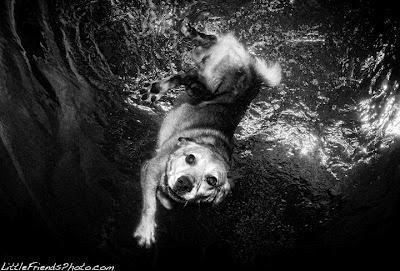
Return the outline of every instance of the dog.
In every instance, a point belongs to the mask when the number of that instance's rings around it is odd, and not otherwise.
[[[158,136],[157,149],[154,157],[144,163],[141,169],[141,184],[143,199],[143,205],[139,224],[133,234],[140,246],[150,247],[155,241],[157,198],[166,209],[171,209],[174,203],[198,203],[207,202],[213,204],[218,204],[223,200],[233,187],[233,183],[227,175],[230,170],[233,145],[233,135],[247,108],[258,93],[262,82],[271,87],[277,86],[281,80],[281,69],[278,63],[269,64],[264,60],[250,55],[247,49],[231,34],[227,34],[217,37],[199,32],[187,23],[181,30],[185,37],[192,39],[202,44],[193,51],[194,68],[188,72],[175,75],[152,84],[148,91],[142,96],[143,100],[155,102],[170,89],[180,85],[185,86],[185,92],[181,93],[180,101],[166,116],[161,125]]]

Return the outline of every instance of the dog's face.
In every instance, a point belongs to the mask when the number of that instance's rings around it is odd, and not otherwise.
[[[193,202],[197,203],[204,202],[209,202],[215,204],[221,202],[231,189],[231,184],[227,177],[227,173],[229,169],[229,165],[213,148],[203,144],[199,144],[190,140],[184,139],[180,139],[177,150],[172,153],[167,163],[166,173],[166,177],[164,181],[164,189],[171,199],[178,202]]]

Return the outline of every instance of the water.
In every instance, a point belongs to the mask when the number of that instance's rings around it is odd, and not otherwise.
[[[342,3],[337,6],[316,1],[253,1],[211,1],[182,4],[166,1],[156,3],[139,18],[125,15],[124,20],[132,24],[141,21],[141,28],[131,30],[137,41],[134,53],[137,67],[134,75],[130,72],[122,72],[120,79],[124,81],[123,91],[127,93],[127,106],[143,111],[150,118],[159,120],[170,108],[180,90],[173,91],[154,106],[140,104],[138,91],[145,83],[171,74],[191,66],[190,51],[194,45],[179,35],[179,20],[188,16],[198,29],[208,33],[234,32],[254,55],[282,63],[284,77],[281,85],[275,89],[264,88],[253,102],[239,126],[235,136],[234,173],[237,184],[232,196],[223,206],[213,210],[205,210],[199,207],[192,218],[198,223],[189,227],[200,233],[212,224],[213,229],[207,236],[200,234],[204,246],[217,241],[209,236],[219,235],[233,249],[235,257],[253,261],[261,254],[271,255],[284,248],[294,248],[304,245],[305,236],[315,236],[327,230],[329,236],[338,236],[339,221],[350,228],[354,227],[359,216],[368,216],[364,225],[374,224],[381,217],[369,215],[371,209],[387,210],[394,202],[387,199],[387,190],[397,191],[398,186],[395,182],[399,150],[400,124],[399,69],[397,51],[399,47],[398,19],[384,7],[376,7],[373,3],[355,4]],[[178,223],[170,220],[168,237],[174,241],[194,238],[191,231],[174,234]],[[357,229],[344,230],[345,239],[360,233]],[[383,16],[381,21],[375,18],[373,11]],[[349,213],[353,213],[353,218],[343,219]]]
[[[221,3],[208,4],[194,3],[183,8],[192,12],[198,19],[196,27],[208,33],[217,33],[232,31],[245,43],[253,54],[278,61],[283,65],[284,79],[281,86],[273,90],[266,89],[261,91],[260,97],[255,100],[240,126],[237,138],[241,140],[257,135],[266,140],[284,145],[287,149],[287,155],[311,156],[330,172],[335,179],[340,180],[358,163],[367,163],[380,148],[391,148],[399,134],[398,91],[398,82],[389,81],[391,71],[386,71],[386,76],[376,69],[385,58],[387,44],[375,51],[369,52],[369,58],[355,60],[345,52],[337,53],[338,47],[332,41],[333,22],[319,21],[315,19],[296,24],[300,16],[292,11],[298,7],[293,3],[282,1],[249,1],[244,4],[236,3],[229,8]],[[173,14],[178,7],[171,5],[154,6],[154,23],[152,33],[156,39],[160,36],[176,39],[172,46],[160,47],[155,50],[163,64],[155,67],[143,65],[147,73],[142,75],[144,80],[155,79],[176,72],[176,66],[190,66],[190,48],[185,48],[182,56],[169,57],[170,54],[178,53],[179,46],[183,46],[170,28],[176,23]],[[172,100],[167,97],[168,103],[161,103],[158,108],[165,112],[170,109]],[[304,9],[310,8],[314,11],[328,12],[314,2],[315,6],[299,7]],[[364,77],[354,78],[354,65],[358,65]],[[372,77],[370,86],[362,87],[362,83]],[[160,55],[165,49],[171,51],[167,54]],[[127,85],[133,89],[138,85]],[[308,12],[304,10],[296,13]]]

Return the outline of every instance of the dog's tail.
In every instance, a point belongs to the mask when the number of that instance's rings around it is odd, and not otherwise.
[[[282,76],[281,65],[280,67],[279,63],[274,63],[270,64],[268,63],[264,60],[259,58],[255,58],[253,64],[253,66],[258,76],[266,83],[271,87],[276,86],[280,83]]]

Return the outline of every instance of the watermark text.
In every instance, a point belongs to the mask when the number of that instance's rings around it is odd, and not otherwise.
[[[62,263],[46,264],[42,264],[39,262],[32,261],[34,262],[5,262],[1,263],[0,268],[1,267],[0,271],[30,271],[28,270],[37,271],[44,271],[48,270],[55,271],[115,271],[115,266],[111,265],[108,266],[104,265],[89,265],[85,263],[81,264],[77,264],[70,262]]]

